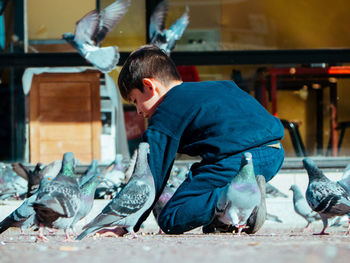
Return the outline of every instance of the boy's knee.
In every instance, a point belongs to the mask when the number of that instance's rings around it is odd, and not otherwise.
[[[185,232],[180,228],[182,227],[177,227],[172,223],[171,216],[169,215],[164,215],[164,213],[161,213],[158,218],[158,224],[162,231],[166,234],[182,234]]]

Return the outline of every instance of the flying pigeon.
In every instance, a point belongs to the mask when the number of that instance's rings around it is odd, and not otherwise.
[[[109,72],[115,68],[118,62],[120,57],[117,46],[100,47],[101,43],[109,32],[116,26],[127,11],[130,4],[129,0],[116,0],[100,12],[96,9],[91,11],[78,21],[77,20],[74,35],[71,33],[65,33],[61,36],[71,45],[87,60],[101,71],[105,73]]]
[[[62,165],[61,161],[56,161],[49,164],[44,167],[43,166],[40,162],[36,164],[34,170],[31,170],[27,167],[21,163],[13,163],[12,165],[12,169],[20,176],[28,181],[28,184],[27,197],[30,197],[38,188],[40,183],[44,176],[45,175],[51,178],[52,179],[57,175],[60,170]]]
[[[135,237],[134,227],[138,222],[140,218],[153,204],[155,197],[155,189],[154,180],[148,164],[149,143],[140,143],[138,148],[135,169],[132,176],[127,184],[122,189],[107,205],[98,216],[95,217],[90,223],[83,227],[84,231],[76,239],[80,240],[90,233],[105,227],[116,227],[114,231],[117,232],[121,229],[130,233]]]
[[[315,221],[321,219],[320,215],[317,212],[313,211],[307,202],[305,198],[297,185],[291,185],[290,189],[293,193],[293,204],[295,212],[305,219],[307,221],[307,225],[304,227],[304,231],[306,230],[310,230],[310,224]]]
[[[174,49],[176,41],[180,39],[189,23],[189,16],[188,14],[189,10],[187,6],[185,12],[169,29],[165,29],[165,22],[167,15],[169,5],[167,0],[164,0],[158,4],[155,9],[151,16],[149,29],[149,33],[150,43],[155,45],[166,52],[169,56],[172,50]]]
[[[38,192],[37,197],[33,205],[36,214],[35,217],[35,222],[39,227],[39,232],[37,238],[39,240],[47,241],[47,238],[43,234],[43,227],[55,228],[64,230],[66,235],[66,240],[69,241],[70,239],[69,233],[70,227],[79,209],[81,202],[81,196],[79,186],[79,177],[74,172],[74,163],[75,161],[73,152],[68,152],[63,155],[62,167],[58,175],[53,179],[51,183],[46,185]]]
[[[303,161],[304,168],[306,169],[309,177],[309,183],[306,192],[306,199],[312,210],[318,212],[322,220],[323,224],[323,228],[319,235],[326,235],[325,231],[328,225],[328,219],[337,216],[341,216],[350,213],[350,199],[349,195],[343,187],[339,183],[329,180],[310,158],[304,158]]]
[[[33,226],[34,224],[35,212],[32,206],[33,202],[36,200],[38,191],[53,179],[54,178],[51,178],[49,174],[44,174],[44,178],[41,181],[39,187],[35,193],[28,198],[15,210],[3,220],[0,224],[0,234],[7,230],[10,227],[20,227],[22,234],[23,234],[25,230]]]
[[[219,221],[227,225],[232,225],[238,228],[238,236],[241,232],[246,226],[247,220],[254,210],[258,209],[261,199],[261,193],[254,172],[253,162],[251,153],[247,152],[242,155],[241,166],[239,172],[222,192],[217,205],[216,210]]]

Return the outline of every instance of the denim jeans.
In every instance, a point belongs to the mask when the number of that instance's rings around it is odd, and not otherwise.
[[[181,234],[200,226],[209,224],[214,219],[216,205],[221,192],[238,172],[240,167],[242,155],[244,153],[238,153],[215,163],[205,164],[199,163],[192,166],[187,178],[180,186],[161,212],[158,218],[158,224],[163,231],[168,234]],[[267,146],[260,146],[249,150],[253,157],[253,162],[255,174],[264,176],[267,182],[273,178],[279,172],[284,160],[284,151],[282,147],[280,149]]]

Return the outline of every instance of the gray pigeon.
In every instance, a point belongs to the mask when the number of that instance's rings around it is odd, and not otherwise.
[[[350,194],[350,164],[348,165],[347,165],[343,172],[342,179],[337,182]]]
[[[20,227],[21,229],[22,234],[23,234],[25,230],[33,226],[34,224],[35,212],[32,206],[33,202],[36,200],[38,191],[53,179],[47,174],[45,174],[43,179],[41,180],[40,185],[37,191],[23,202],[23,203],[0,223],[0,234],[7,230],[10,227]]]
[[[311,230],[310,225],[313,222],[317,220],[321,220],[321,218],[319,214],[311,209],[305,198],[297,185],[291,185],[290,189],[293,193],[293,204],[295,212],[305,219],[307,221],[307,225],[304,228],[304,230]]]
[[[125,179],[124,167],[123,162],[123,155],[121,154],[116,154],[115,159],[103,172],[104,178],[100,185],[98,187],[97,191],[96,198],[107,198],[111,199],[111,197],[114,197],[117,192],[119,192],[120,189]]]
[[[341,187],[339,183],[329,180],[310,158],[304,158],[303,161],[304,168],[306,169],[309,177],[309,183],[306,192],[306,199],[312,210],[319,213],[323,222],[323,228],[319,235],[326,235],[325,231],[328,225],[328,219],[337,216],[342,216],[346,214],[350,213],[350,198],[348,194],[345,189]]]
[[[169,29],[165,29],[165,22],[167,15],[169,5],[167,0],[164,0],[158,4],[153,12],[150,20],[149,33],[150,43],[155,45],[166,52],[169,56],[172,50],[174,49],[176,41],[180,39],[189,23],[188,6],[185,12]]]
[[[27,167],[21,163],[13,163],[12,165],[12,169],[20,176],[28,181],[28,184],[27,197],[30,197],[35,192],[36,192],[42,179],[44,178],[44,174],[52,179],[57,175],[60,170],[62,165],[62,161],[56,161],[44,166],[40,163],[40,162],[36,164],[34,170],[31,170]]]
[[[81,197],[82,202],[81,203],[73,221],[71,225],[72,230],[75,235],[75,224],[88,215],[91,210],[93,206],[95,192],[97,187],[102,181],[102,177],[101,173],[98,168],[98,160],[94,159],[92,162],[85,175],[82,176],[79,181],[79,185]]]
[[[165,187],[164,187],[163,191],[159,197],[152,210],[154,216],[157,221],[158,221],[158,217],[161,211],[172,197],[178,188],[186,178],[188,172],[188,168],[184,166],[178,167],[174,166],[171,172],[168,180]],[[159,233],[163,233],[161,229],[159,229]]]
[[[348,165],[347,165],[343,172],[342,178],[338,182],[346,191],[348,194],[349,196],[350,194],[350,164]],[[347,214],[348,218],[348,227],[347,234],[350,234],[350,214]]]
[[[81,202],[81,196],[79,186],[79,178],[74,172],[74,153],[68,152],[63,155],[62,167],[58,175],[53,179],[51,183],[44,186],[38,193],[37,198],[33,204],[36,215],[35,216],[35,222],[39,227],[39,232],[37,238],[39,240],[47,241],[47,238],[43,234],[43,227],[55,228],[64,230],[66,235],[66,240],[70,241],[69,231],[72,223],[79,209]]]
[[[266,218],[266,220],[272,221],[280,223],[284,223],[283,222],[278,216],[273,214],[267,213]]]
[[[266,194],[268,198],[279,197],[288,198],[288,195],[287,195],[283,193],[278,189],[269,183],[266,183]]]
[[[130,2],[126,0],[117,0],[108,6],[100,12],[96,9],[89,12],[83,18],[76,22],[76,26],[74,35],[71,33],[66,33],[61,37],[66,40],[70,44],[87,60],[101,71],[104,72],[108,72],[114,69],[118,62],[120,57],[117,46],[99,47],[101,43],[109,32],[116,26],[127,11]]]
[[[149,143],[140,143],[138,150],[136,163],[134,172],[128,183],[125,186],[107,205],[98,216],[83,228],[84,230],[76,239],[80,240],[90,233],[105,227],[109,227],[114,226],[116,232],[121,228],[135,236],[134,227],[138,222],[140,218],[153,204],[155,197],[155,189],[154,180],[148,164]]]
[[[11,198],[16,199],[16,200],[20,198],[25,197],[27,190],[27,184],[28,184],[26,179],[20,176],[19,176],[15,173],[10,165],[4,163],[0,163],[0,200],[3,200]]]
[[[242,155],[241,167],[237,175],[235,176],[222,193],[217,204],[217,215],[219,221],[227,225],[232,225],[238,228],[238,236],[241,232],[246,226],[247,221],[251,214],[259,207],[261,199],[261,193],[254,172],[253,162],[251,153],[247,152]]]
[[[165,188],[164,188],[162,193],[157,201],[154,206],[152,210],[154,216],[157,221],[158,221],[158,217],[161,211],[174,194],[176,191],[178,189],[173,186],[168,184],[166,184]]]

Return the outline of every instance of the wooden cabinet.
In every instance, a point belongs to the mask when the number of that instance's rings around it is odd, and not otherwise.
[[[38,75],[34,75],[31,88],[29,102],[30,100],[29,111],[30,118],[29,127],[29,140],[30,162],[33,163],[39,162],[48,163],[52,161],[61,159],[64,152],[71,151],[83,163],[88,163],[95,158],[100,159],[100,138],[101,132],[100,109],[100,73],[95,71],[88,71],[80,73],[43,73]]]

